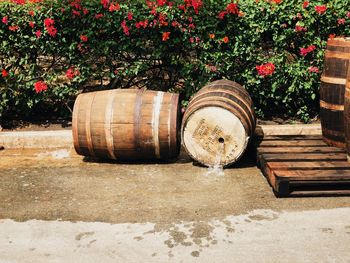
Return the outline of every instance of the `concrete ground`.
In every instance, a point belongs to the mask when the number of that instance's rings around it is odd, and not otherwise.
[[[236,167],[220,172],[193,165],[190,159],[183,153],[176,162],[154,164],[100,163],[76,155],[70,147],[51,149],[7,149],[0,151],[0,262],[173,262],[350,262],[350,197],[290,198],[276,198],[267,182],[256,166],[253,158],[246,156]]]

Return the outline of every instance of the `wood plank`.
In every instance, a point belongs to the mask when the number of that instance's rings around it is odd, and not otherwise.
[[[270,169],[275,171],[280,170],[339,170],[349,170],[350,172],[350,162],[338,161],[325,162],[319,161],[321,162],[267,162],[267,164],[266,164]]]
[[[258,154],[277,153],[344,153],[344,150],[334,147],[262,147],[257,149]]]
[[[310,197],[329,196],[349,196],[350,194],[350,190],[322,190],[318,191],[314,190],[307,190],[303,191],[291,191],[288,196],[293,197]]]
[[[276,136],[256,136],[255,139],[260,140],[268,141],[273,140],[322,140],[322,136],[320,135],[278,135],[280,136],[274,135]]]
[[[301,181],[305,180],[308,181],[312,180],[314,181],[323,180],[336,180],[334,181],[343,180],[350,180],[350,171],[348,170],[320,170],[314,169],[316,170],[275,170],[274,172],[274,176],[279,179],[287,179],[290,181]]]
[[[299,153],[295,154],[291,153],[282,154],[276,153],[278,154],[264,154],[259,156],[266,161],[272,162],[271,161],[275,162],[282,161],[334,161],[344,161],[348,160],[346,154],[342,153]]]
[[[257,145],[260,147],[311,147],[309,146],[316,147],[328,147],[328,145],[322,140],[276,140],[266,141],[264,140]]]

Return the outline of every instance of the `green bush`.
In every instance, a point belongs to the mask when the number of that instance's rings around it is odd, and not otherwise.
[[[306,121],[317,114],[319,81],[322,70],[324,51],[328,37],[350,35],[350,0],[317,1],[307,2],[296,0],[246,0],[235,3],[223,0],[180,0],[172,2],[166,0],[148,1],[122,1],[66,0],[60,1],[14,0],[0,3],[0,42],[0,68],[2,72],[0,79],[0,114],[3,118],[51,115],[69,116],[75,96],[82,91],[112,88],[146,87],[151,89],[175,91],[183,94],[186,102],[192,94],[208,82],[220,78],[227,78],[245,85],[255,103],[257,115],[261,117],[278,116],[296,117]]]

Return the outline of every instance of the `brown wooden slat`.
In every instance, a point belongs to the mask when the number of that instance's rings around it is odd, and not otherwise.
[[[287,161],[296,161],[294,162],[301,161],[346,161],[347,159],[346,155],[343,153],[303,153],[293,154],[287,153],[285,154],[265,154],[261,155],[261,159],[262,158],[266,161],[272,162]]]
[[[350,171],[348,170],[319,170],[314,170],[275,170],[273,175],[279,179],[283,179],[287,178],[290,181],[300,181],[304,180],[309,181],[314,181],[321,180],[323,181],[328,180],[335,181],[350,180]]]
[[[276,136],[256,136],[257,138],[258,139],[266,141],[277,140],[322,140],[322,136],[320,135],[282,135],[278,136],[274,135]]]
[[[316,196],[314,197],[325,196],[346,196],[350,195],[350,190],[321,190],[317,191],[313,190],[312,191],[308,190],[310,191],[291,191],[289,195],[289,196],[294,197],[309,197]]]
[[[259,147],[311,147],[309,146],[316,147],[328,147],[326,143],[322,140],[275,140],[267,141],[263,140],[259,145]]]
[[[341,148],[329,147],[262,147],[257,150],[259,154],[276,153],[325,153],[344,153],[344,150],[340,149]]]
[[[267,162],[267,166],[272,170],[276,172],[278,171],[276,170],[332,170],[336,169],[343,170],[349,170],[350,173],[350,164],[349,162],[341,161],[324,162],[320,161],[321,162]]]

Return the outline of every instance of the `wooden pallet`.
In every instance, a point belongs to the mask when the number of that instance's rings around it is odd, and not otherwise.
[[[258,164],[272,187],[276,195],[280,197],[293,196],[310,196],[333,195],[350,195],[350,164],[347,160],[346,154],[344,150],[334,147],[330,147],[322,140],[321,136],[268,136],[263,138],[257,138],[256,142],[257,146],[257,156]]]

